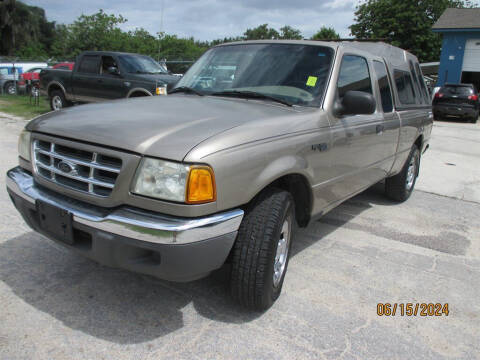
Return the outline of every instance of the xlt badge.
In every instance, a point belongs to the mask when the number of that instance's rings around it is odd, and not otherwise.
[[[315,144],[311,145],[311,149],[314,151],[325,151],[329,148],[328,147],[327,143],[321,143],[319,144]]]

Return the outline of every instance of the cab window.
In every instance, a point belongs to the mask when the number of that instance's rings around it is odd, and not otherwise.
[[[101,59],[100,73],[104,75],[108,75],[112,76],[113,75],[109,73],[108,69],[111,67],[116,68],[118,72],[118,66],[115,60],[112,56],[102,56]]]
[[[98,63],[99,57],[96,55],[84,55],[79,66],[78,72],[83,73],[99,74],[98,73]]]
[[[345,55],[342,60],[339,76],[337,84],[339,97],[341,100],[347,91],[361,91],[373,94],[370,75],[366,58],[354,55]]]
[[[384,63],[379,61],[373,61],[374,68],[376,76],[378,80],[378,84],[380,92],[382,107],[384,113],[388,113],[393,111],[393,103],[391,90],[386,67]]]

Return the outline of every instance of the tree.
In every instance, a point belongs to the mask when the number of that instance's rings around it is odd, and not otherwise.
[[[19,1],[11,0],[2,0],[0,3],[0,38],[2,39],[0,43],[0,55],[8,55],[34,57],[45,57],[47,52],[50,51],[54,37],[55,23],[47,21],[44,10],[42,8],[27,5]]]
[[[251,29],[247,29],[244,34],[245,41],[246,40],[260,40],[264,39],[268,40],[273,39],[277,39],[281,36],[280,35],[275,29],[271,28],[268,27],[268,24],[262,24],[264,25],[259,25],[258,27]]]
[[[290,26],[286,25],[284,27],[280,28],[280,34],[279,38],[282,39],[286,39],[299,40],[303,39],[303,37],[301,31]]]
[[[322,26],[320,30],[311,37],[312,40],[333,40],[340,39],[340,35],[336,32],[334,28]]]
[[[72,55],[78,55],[81,51],[89,50],[118,51],[124,40],[124,36],[122,31],[118,26],[127,21],[124,17],[111,14],[106,14],[101,8],[98,12],[92,15],[81,15],[73,24],[69,25],[70,35],[68,38]]]
[[[367,0],[356,7],[354,24],[350,26],[351,34],[357,38],[370,39],[381,39],[393,45],[408,50],[417,56],[421,62],[438,61],[441,47],[441,37],[430,29],[448,7],[472,7],[471,2],[460,0],[426,0],[416,1],[394,0]]]

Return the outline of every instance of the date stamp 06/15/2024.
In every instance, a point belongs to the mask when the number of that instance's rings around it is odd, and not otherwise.
[[[424,316],[422,317],[431,316],[449,316],[449,304],[447,303],[444,304],[440,303],[377,303],[377,315],[380,316]]]

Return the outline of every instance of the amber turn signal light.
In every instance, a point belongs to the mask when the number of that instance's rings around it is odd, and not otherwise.
[[[215,180],[213,171],[210,167],[206,166],[195,166],[190,169],[188,180],[186,202],[190,204],[195,204],[211,202],[215,201],[216,197]]]

